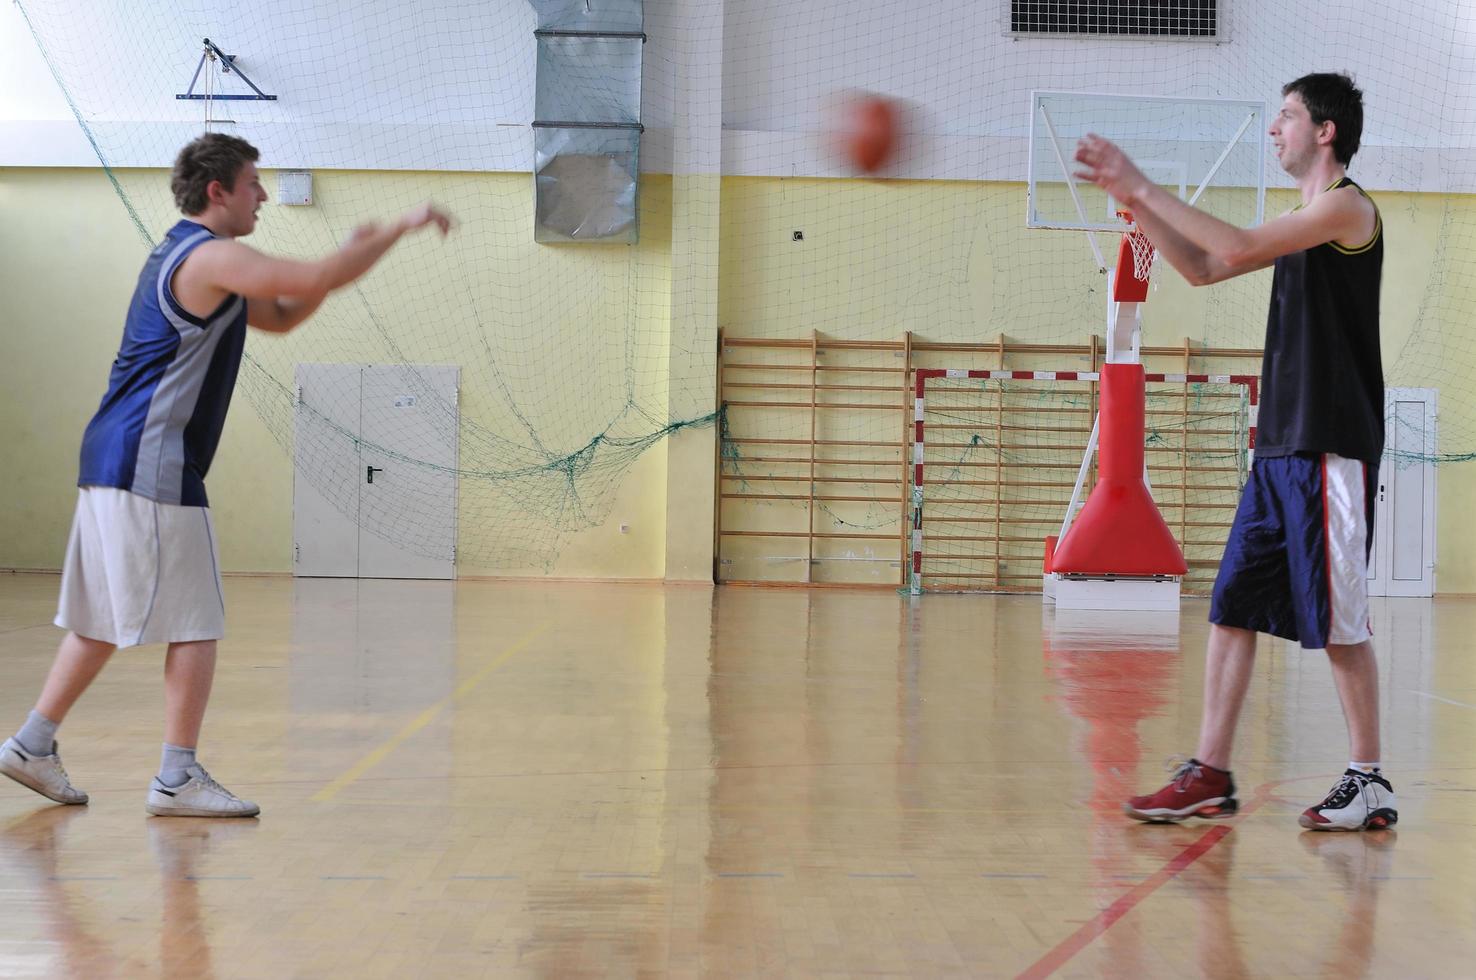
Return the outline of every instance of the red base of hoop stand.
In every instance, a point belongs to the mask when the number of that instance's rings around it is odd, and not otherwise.
[[[1163,519],[1144,481],[1145,396],[1144,371],[1141,364],[1109,364],[1102,366],[1098,481],[1082,510],[1050,557],[1050,568],[1056,575],[1181,576],[1188,571],[1182,551]]]

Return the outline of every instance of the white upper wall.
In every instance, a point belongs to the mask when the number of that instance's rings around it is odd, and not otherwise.
[[[854,3],[797,3],[792,0],[746,0],[726,5],[723,123],[727,129],[757,133],[813,133],[825,127],[827,98],[847,86],[879,92],[904,101],[915,146],[909,161],[919,176],[968,177],[981,167],[989,176],[1022,179],[1031,89],[1045,89],[1264,101],[1274,110],[1284,83],[1311,71],[1349,70],[1365,92],[1366,120],[1363,148],[1352,173],[1376,187],[1470,190],[1476,187],[1476,104],[1476,5],[1467,0],[1408,0],[1394,5],[1356,0],[1222,0],[1229,42],[1018,39],[1006,35],[1009,0],[959,3],[858,0]],[[729,172],[746,167],[730,153]]]
[[[96,166],[98,160],[46,65],[18,8],[12,3],[0,3],[0,166]]]
[[[455,4],[337,3],[332,0],[302,0],[241,4],[212,0],[183,9],[147,0],[101,3],[78,0],[24,0],[24,9],[68,92],[113,166],[168,166],[177,147],[203,128],[205,103],[175,99],[189,88],[206,36],[238,59],[242,70],[277,102],[216,101],[214,115],[236,120],[220,129],[250,135],[271,165],[379,169],[528,169],[534,65],[534,10],[523,0]],[[5,4],[0,57],[26,73],[17,92],[44,91],[44,112],[54,119],[69,117],[65,99],[57,106],[57,86],[36,53],[36,43],[17,9]],[[250,94],[241,80],[226,75],[220,82],[220,92]],[[38,111],[12,112],[8,101],[0,109],[6,120],[35,119]],[[2,163],[12,163],[14,139],[5,139]]]
[[[722,37],[723,168],[730,173],[829,174],[842,172],[823,139],[837,92],[862,87],[903,100],[910,134],[896,176],[1023,180],[1029,90],[1041,88],[1278,101],[1280,84],[1309,70],[1350,70],[1367,93],[1365,145],[1352,172],[1374,187],[1467,191],[1476,187],[1476,4],[1454,0],[1412,0],[1402,3],[1224,0],[1228,43],[1013,39],[1004,34],[1008,0],[963,4],[948,0],[730,0],[719,15],[672,16],[694,0],[648,0],[644,103],[646,170],[670,169],[674,79]],[[274,0],[249,5],[203,0],[182,11],[148,0],[24,0],[24,6],[110,165],[167,166],[178,146],[202,127],[204,105],[173,98],[188,86],[206,35],[237,56],[248,75],[279,101],[216,103],[216,111],[261,147],[268,165],[381,169],[529,169],[535,68],[534,15],[526,0],[438,0],[417,4]],[[15,4],[0,3],[0,165],[84,165],[96,163]],[[224,91],[246,92],[238,80],[226,79]]]

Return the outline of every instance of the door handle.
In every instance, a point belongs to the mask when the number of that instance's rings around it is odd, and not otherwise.
[[[374,481],[374,474],[377,472],[383,472],[383,468],[378,468],[371,466],[367,466],[367,483],[372,484]]]

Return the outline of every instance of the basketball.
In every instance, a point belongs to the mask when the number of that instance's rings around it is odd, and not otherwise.
[[[851,162],[862,173],[873,173],[887,163],[892,156],[896,146],[899,114],[896,105],[892,100],[877,95],[865,95],[850,105],[845,136],[845,146]]]

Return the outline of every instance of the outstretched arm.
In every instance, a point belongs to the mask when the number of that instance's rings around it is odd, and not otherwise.
[[[310,297],[296,297],[284,296],[271,299],[247,299],[247,320],[249,325],[271,333],[287,333],[312,316],[326,297],[326,293],[320,293]]]
[[[344,287],[367,273],[403,234],[434,223],[445,235],[450,229],[450,218],[445,213],[426,203],[387,223],[360,226],[340,249],[317,261],[297,261],[271,257],[232,239],[204,243],[186,262],[176,277],[188,275],[194,288],[207,287],[222,295],[232,293],[247,297],[247,321],[252,325],[271,332],[288,332],[312,315],[330,291]]]
[[[1278,257],[1332,241],[1356,242],[1368,239],[1375,223],[1372,205],[1352,187],[1319,195],[1306,207],[1275,218],[1255,228],[1242,229],[1189,205],[1147,178],[1114,143],[1091,134],[1079,142],[1075,160],[1082,166],[1076,176],[1101,186],[1128,209],[1166,259],[1193,285],[1211,284],[1271,265]]]
[[[407,212],[394,221],[381,225],[371,223],[357,228],[343,247],[325,260],[329,291],[340,288],[354,281],[365,273],[407,232],[433,224],[437,226],[444,237],[449,231],[451,224],[449,216],[428,203]]]

